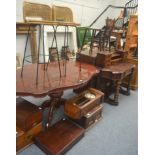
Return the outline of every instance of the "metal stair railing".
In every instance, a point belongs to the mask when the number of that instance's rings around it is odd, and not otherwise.
[[[93,27],[91,26],[94,25],[97,21],[109,8],[120,9],[124,9],[124,18],[127,17],[128,18],[130,13],[135,13],[137,11],[138,5],[138,0],[131,0],[124,5],[126,6],[120,6],[108,5],[99,15],[90,25],[89,27]]]

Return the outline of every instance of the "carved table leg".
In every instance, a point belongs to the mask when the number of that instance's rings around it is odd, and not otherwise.
[[[56,105],[59,104],[59,103],[61,99],[62,94],[63,96],[63,91],[59,91],[61,92],[54,92],[50,94],[49,95],[51,99],[50,102],[50,106],[47,119],[46,127],[49,128],[47,127],[51,126],[51,122],[53,113],[53,111]]]
[[[130,95],[131,84],[132,76],[133,78],[133,73],[134,69],[131,70],[131,75],[130,73],[128,83],[127,90],[127,94]]]
[[[118,100],[120,87],[121,81],[116,81],[116,87],[114,97],[114,104],[118,105]]]
[[[120,89],[120,93],[128,96],[130,95],[131,84],[132,76],[133,78],[133,73],[134,69],[132,69],[130,74],[128,80],[127,90],[123,90],[123,88]]]
[[[119,93],[121,81],[116,81],[116,85],[114,95],[114,99],[112,99],[108,96],[105,100],[105,102],[106,102],[112,105],[118,105],[119,102],[118,101]]]

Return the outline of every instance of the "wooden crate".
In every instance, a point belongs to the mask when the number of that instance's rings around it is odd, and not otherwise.
[[[101,102],[103,98],[102,98],[104,94],[102,92],[92,88],[88,88],[88,89],[78,95],[73,97],[66,102],[65,105],[64,110],[65,108],[65,114],[71,118],[74,119],[80,119],[91,110],[95,107]],[[85,97],[89,95],[90,97]],[[91,97],[92,95],[93,97],[92,99]]]
[[[17,152],[22,150],[24,149],[33,143],[34,141],[35,136],[39,134],[42,130],[42,123],[40,123],[38,124],[29,130],[25,132],[17,126],[16,127],[16,150]]]

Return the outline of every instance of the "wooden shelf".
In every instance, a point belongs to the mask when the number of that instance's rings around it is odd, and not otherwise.
[[[59,26],[80,26],[80,24],[78,23],[70,22],[66,22],[52,21],[27,21],[25,22],[18,22],[15,24],[19,24],[34,25],[49,25],[54,26],[52,25]]]

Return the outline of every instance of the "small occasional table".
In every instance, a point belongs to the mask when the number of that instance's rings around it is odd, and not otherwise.
[[[132,76],[135,66],[135,65],[128,63],[124,62],[126,63],[121,63],[114,65],[109,66],[111,67],[104,68],[100,70],[99,77],[102,78],[108,79],[114,81],[116,84],[114,95],[114,99],[110,99],[108,95],[108,98],[106,98],[105,102],[109,102],[107,103],[114,105],[118,105],[118,99],[120,90],[120,86],[122,82],[122,81],[126,76],[130,76],[129,77],[127,88],[127,91],[125,91],[121,90],[122,93],[126,95],[130,95],[130,87]]]

